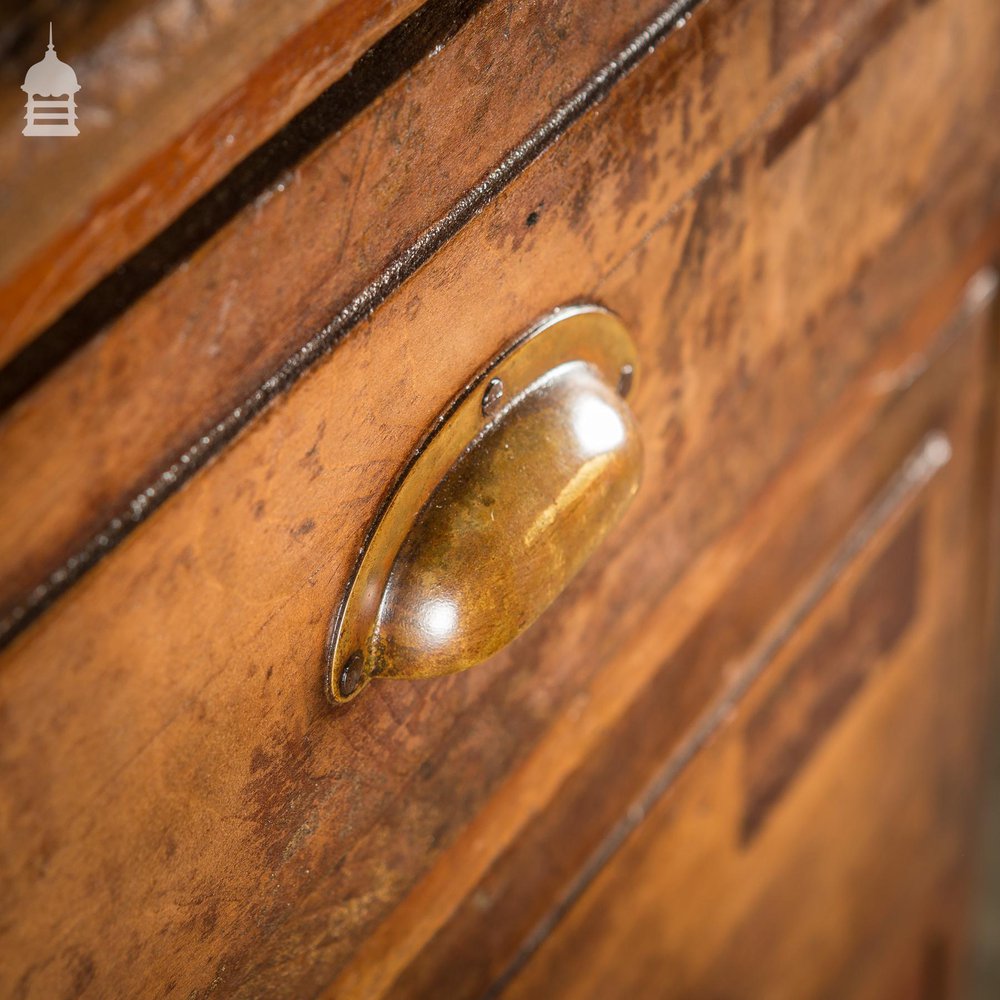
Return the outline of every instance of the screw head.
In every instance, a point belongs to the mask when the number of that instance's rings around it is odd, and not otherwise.
[[[492,413],[495,412],[504,396],[504,386],[502,380],[498,378],[492,378],[488,383],[482,399],[482,412],[484,416],[488,416]]]
[[[634,367],[630,364],[626,364],[621,367],[617,386],[617,390],[620,396],[626,397],[631,390],[634,378]]]
[[[357,690],[363,678],[364,657],[360,651],[355,651],[346,661],[342,669],[339,679],[339,687],[341,695],[346,698],[354,694]]]

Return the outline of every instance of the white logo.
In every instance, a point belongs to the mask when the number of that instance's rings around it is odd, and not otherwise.
[[[58,59],[52,40],[52,26],[50,21],[49,43],[44,58],[29,68],[21,89],[28,95],[26,107],[26,125],[22,133],[27,136],[74,136],[80,134],[76,124],[75,94],[81,89],[74,71],[69,65]],[[49,100],[45,98],[61,98],[57,100]]]

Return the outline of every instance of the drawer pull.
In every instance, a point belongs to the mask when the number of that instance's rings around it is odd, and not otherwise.
[[[557,311],[497,357],[452,402],[406,466],[375,517],[331,627],[327,653],[327,692],[335,704],[353,700],[372,678],[423,678],[465,670],[490,657],[528,627],[553,601],[623,513],[638,489],[643,456],[637,426],[623,397],[633,389],[638,367],[633,344],[619,319],[603,309],[585,305]]]

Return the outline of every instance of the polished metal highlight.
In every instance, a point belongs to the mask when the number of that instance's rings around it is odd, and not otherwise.
[[[331,627],[326,657],[326,690],[333,703],[350,702],[374,678],[416,679],[466,670],[496,653],[530,625],[549,606],[620,517],[638,490],[643,459],[638,429],[623,396],[633,391],[639,369],[634,347],[619,318],[593,305],[559,309],[491,361],[448,407],[401,474],[376,515]]]

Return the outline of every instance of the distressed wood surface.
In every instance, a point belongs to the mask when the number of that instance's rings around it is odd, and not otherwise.
[[[16,41],[3,53],[0,116],[0,301],[0,363],[5,362],[38,331],[223,177],[232,167],[353,65],[360,55],[419,5],[419,0],[254,0],[238,4],[173,0],[137,3],[120,0],[96,10],[83,5],[41,13],[28,4],[4,24]],[[71,143],[23,138],[24,94],[18,89],[29,66],[43,57],[51,17],[59,57],[73,66],[83,89],[78,96],[79,134]]]
[[[758,496],[742,518],[698,558],[652,612],[639,640],[630,639],[611,668],[576,696],[568,723],[554,727],[448,852],[358,952],[330,990],[330,996],[478,996],[517,959],[519,949],[546,919],[586,864],[604,848],[609,834],[659,773],[683,766],[692,752],[692,720],[710,718],[739,664],[746,662],[761,637],[832,560],[834,550],[922,438],[945,419],[969,379],[992,364],[992,323],[996,304],[996,280],[991,271],[978,276],[963,293],[954,280],[967,272],[964,266],[926,297],[900,336],[876,357],[828,416],[800,446],[794,465]],[[623,676],[632,682],[622,691]]]
[[[198,255],[196,267],[183,267],[165,280],[102,336],[75,355],[30,395],[0,418],[0,525],[0,608],[6,609],[54,570],[125,507],[179,452],[236,406],[370,282],[430,225],[614,53],[663,4],[658,0],[620,2],[563,7],[555,16],[547,5],[488,5],[452,42],[392,88],[318,152],[246,210]],[[78,414],[72,422],[51,421],[48,414],[68,407]],[[740,31],[727,28],[728,44],[735,47]],[[48,496],[43,510],[28,497]],[[689,85],[696,86],[699,70],[692,66]],[[8,547],[18,537],[17,558]]]
[[[962,915],[937,904],[954,892],[956,873],[969,874],[968,853],[981,775],[987,686],[982,551],[986,543],[986,506],[977,486],[993,442],[982,435],[983,388],[995,395],[996,381],[980,350],[963,374],[954,414],[944,422],[953,446],[952,460],[920,497],[909,497],[839,576],[829,593],[789,637],[749,693],[504,991],[508,997],[604,997],[611,991],[657,998],[743,994],[781,997],[893,995],[884,987],[887,969],[904,982],[916,979],[921,996],[957,996],[964,955],[954,932]],[[905,953],[890,944],[916,912],[922,926]]]
[[[313,334],[413,237],[496,161],[496,151],[513,145],[627,35],[617,8],[601,5],[603,33],[582,8],[551,26],[544,11],[526,5],[511,26],[490,6],[467,30],[298,171],[273,198],[255,205],[198,257],[198,265],[178,272],[0,421],[0,449],[7,458],[1,476],[0,518],[11,527],[0,538],[17,549],[0,548],[0,606],[9,609],[127,506],[185,447],[249,394],[285,357]],[[658,80],[650,107],[663,105],[670,118],[656,125],[635,115],[621,151],[610,148],[585,162],[611,172],[621,205],[632,199],[635,207],[620,220],[640,239],[644,222],[664,203],[683,196],[781,95],[793,122],[801,120],[803,106],[815,113],[822,93],[835,92],[908,12],[908,4],[845,4],[840,19],[813,19],[798,31],[768,4],[726,4],[708,9],[660,50]],[[484,67],[479,56],[487,39],[508,32],[512,43]],[[526,64],[538,70],[523,77],[529,93],[511,103],[506,81]],[[572,58],[552,61],[552,47],[561,36],[573,39]],[[965,92],[956,86],[946,99],[967,113]],[[994,154],[986,149],[969,169],[986,172]],[[644,171],[622,164],[624,150],[633,150]],[[853,44],[842,52],[836,29],[840,24]],[[919,161],[904,184],[934,183],[918,177]],[[976,78],[970,92],[983,94],[986,80]],[[430,192],[425,179],[432,170],[438,181]],[[654,152],[639,149],[655,134]],[[286,240],[289,230],[304,234],[302,240]],[[328,211],[346,203],[351,211]],[[882,212],[898,211],[892,200]]]
[[[491,930],[449,995],[473,995],[496,980],[627,804],[607,783],[638,793],[658,765],[683,746],[726,682],[728,664],[835,550],[863,510],[928,430],[946,425],[957,447],[946,477],[967,466],[969,435],[954,402],[983,366],[977,318],[994,289],[987,273],[960,289],[997,250],[997,136],[977,123],[997,94],[996,11],[986,0],[843,4],[800,22],[762,1],[708,5],[505,190],[329,356],[13,644],[0,659],[0,803],[7,835],[0,863],[0,895],[9,902],[0,925],[0,992],[32,996],[170,991],[299,997],[331,986],[335,996],[380,996],[447,982],[440,963],[463,948],[462,924]],[[325,630],[370,516],[407,455],[445,403],[486,358],[553,306],[577,297],[597,298],[625,317],[647,366],[634,402],[647,450],[645,485],[621,528],[538,626],[480,670],[423,684],[383,684],[342,714],[331,714],[320,687]],[[517,897],[509,871],[537,877],[538,897]],[[661,728],[641,724],[665,703],[671,712]],[[766,578],[748,594],[743,573],[754,568]]]

